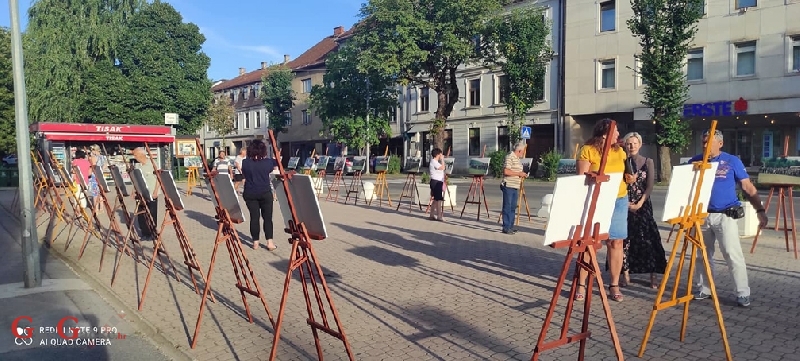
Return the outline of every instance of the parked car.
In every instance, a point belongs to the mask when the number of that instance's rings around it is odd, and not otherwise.
[[[15,154],[11,154],[6,156],[2,159],[3,166],[16,166],[17,164],[17,155]]]

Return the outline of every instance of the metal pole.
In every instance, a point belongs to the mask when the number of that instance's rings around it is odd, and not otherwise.
[[[33,183],[30,148],[30,137],[28,119],[26,92],[24,78],[23,56],[18,4],[18,0],[9,0],[10,10],[12,50],[13,84],[14,82],[17,145],[21,225],[21,239],[23,259],[23,271],[24,287],[29,288],[41,286],[41,274],[38,238],[36,228],[35,215],[33,211]]]
[[[369,91],[370,87],[370,83],[367,77],[367,97],[366,102],[367,106],[366,125],[366,129],[367,133],[365,134],[365,138],[369,136],[369,135],[370,107],[369,108],[370,95]],[[366,154],[366,163],[365,170],[364,174],[370,174],[369,171],[371,163],[370,156],[370,146],[369,141],[365,142]]]

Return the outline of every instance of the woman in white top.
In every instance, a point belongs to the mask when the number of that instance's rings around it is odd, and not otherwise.
[[[444,173],[445,165],[443,161],[443,152],[438,148],[434,148],[431,153],[432,157],[429,166],[430,180],[431,196],[433,200],[431,207],[431,212],[430,219],[433,220],[443,221],[444,186]]]

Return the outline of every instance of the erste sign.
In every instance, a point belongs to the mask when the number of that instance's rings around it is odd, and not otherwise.
[[[747,101],[740,97],[737,101],[724,101],[704,103],[694,104],[685,104],[683,110],[683,118],[700,117],[710,117],[721,116],[742,115],[747,114],[748,105]]]

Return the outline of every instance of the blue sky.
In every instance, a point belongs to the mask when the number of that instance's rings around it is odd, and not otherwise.
[[[294,0],[286,1],[242,0],[226,2],[215,0],[166,0],[182,14],[185,22],[197,24],[207,39],[202,49],[212,59],[208,74],[211,79],[229,79],[238,75],[238,68],[243,67],[248,71],[258,68],[261,62],[279,62],[283,60],[283,54],[289,54],[293,60],[323,38],[332,34],[334,26],[342,26],[348,29],[358,20],[358,12],[363,0]],[[9,8],[7,1],[0,1],[0,26],[10,27]],[[18,0],[22,20],[23,32],[27,23],[27,11],[33,0]]]

